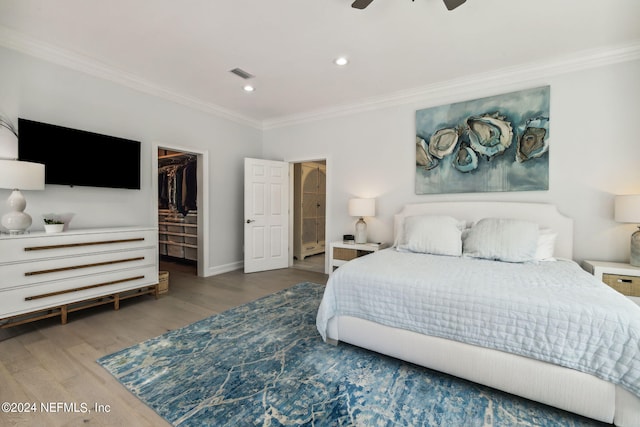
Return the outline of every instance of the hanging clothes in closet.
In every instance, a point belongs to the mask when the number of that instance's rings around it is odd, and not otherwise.
[[[158,171],[159,175],[158,184],[158,196],[159,208],[168,209],[179,212],[184,216],[191,210],[197,210],[197,180],[196,159],[189,155],[186,160],[176,163],[172,163],[165,166],[161,166]]]

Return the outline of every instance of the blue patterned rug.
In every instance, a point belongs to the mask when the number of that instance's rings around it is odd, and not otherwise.
[[[173,425],[180,426],[438,426],[599,426],[603,424],[453,377],[344,344],[334,346],[323,343],[315,327],[315,315],[325,287],[312,283],[301,283],[289,289],[211,317],[99,359],[99,363],[135,395]]]

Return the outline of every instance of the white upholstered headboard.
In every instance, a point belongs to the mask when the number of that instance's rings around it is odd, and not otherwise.
[[[555,205],[540,203],[506,202],[462,201],[460,202],[431,202],[405,205],[401,211],[394,216],[394,240],[398,233],[405,217],[416,215],[449,215],[458,219],[470,222],[475,222],[483,218],[491,217],[498,218],[513,218],[536,222],[539,226],[549,228],[558,233],[554,253],[556,257],[572,259],[573,247],[573,220],[561,214],[557,209]]]

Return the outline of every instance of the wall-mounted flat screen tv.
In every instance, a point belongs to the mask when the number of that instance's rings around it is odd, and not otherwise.
[[[45,164],[45,184],[133,189],[140,189],[140,142],[116,137],[110,136],[19,118],[18,123],[18,155],[20,160],[36,162]]]

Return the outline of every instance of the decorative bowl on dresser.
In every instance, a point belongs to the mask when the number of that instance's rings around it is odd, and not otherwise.
[[[156,227],[127,227],[96,229],[73,230],[62,233],[50,234],[40,232],[18,235],[0,235],[0,329],[50,317],[60,316],[62,325],[66,323],[68,313],[95,306],[112,303],[117,311],[121,300],[143,295],[158,295],[158,236]]]

